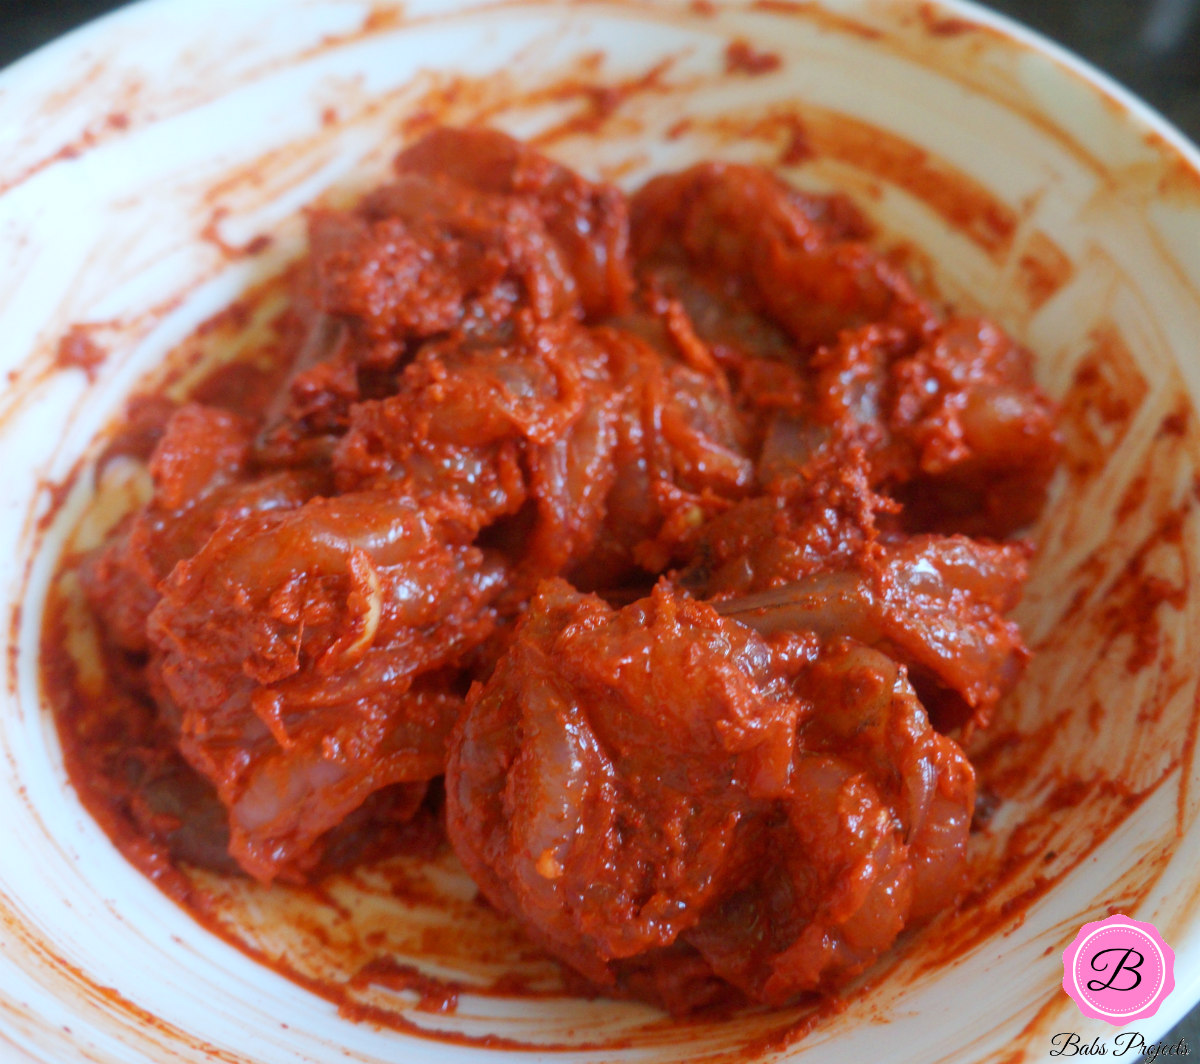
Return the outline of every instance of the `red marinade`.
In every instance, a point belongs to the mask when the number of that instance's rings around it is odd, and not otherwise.
[[[309,254],[295,275],[280,393],[174,404],[159,395],[132,405],[127,434],[145,443],[154,495],[77,566],[121,698],[119,727],[78,716],[60,720],[80,787],[96,791],[149,852],[260,878],[304,882],[405,839],[404,826],[435,817],[485,897],[601,992],[645,998],[680,1014],[730,999],[780,1005],[805,992],[833,990],[962,893],[976,782],[955,734],[983,725],[1028,658],[1010,612],[1026,578],[1030,545],[1007,538],[1037,517],[1058,457],[1054,406],[1034,385],[1029,354],[988,320],[945,316],[868,243],[869,224],[845,198],[804,195],[762,168],[711,162],[653,180],[631,196],[583,178],[499,132],[440,129],[400,152],[393,180],[350,209],[311,212]]]

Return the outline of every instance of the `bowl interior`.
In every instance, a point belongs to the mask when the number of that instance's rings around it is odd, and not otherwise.
[[[331,0],[204,4],[161,0],[127,9],[12,68],[0,79],[0,108],[21,120],[0,163],[0,316],[9,386],[0,398],[2,575],[11,612],[9,679],[0,716],[0,814],[11,838],[0,854],[0,1043],[34,1060],[183,1060],[466,1060],[492,1057],[486,1037],[509,1039],[518,1058],[687,1060],[787,1056],[973,1061],[1002,1051],[1041,1057],[1056,1030],[1104,1033],[1061,993],[1061,953],[1082,923],[1118,910],[1155,923],[1178,954],[1177,989],[1154,1022],[1161,1031],[1200,996],[1200,839],[1196,741],[1200,694],[1200,619],[1196,397],[1200,394],[1200,162],[1130,101],[1089,80],[1069,61],[967,7],[844,0],[804,5],[425,3],[396,8]],[[222,306],[274,275],[302,248],[300,208],[321,195],[340,202],[383,177],[397,145],[432,122],[491,124],[528,138],[581,171],[633,186],[652,173],[712,157],[767,163],[804,188],[848,191],[879,226],[881,238],[943,302],[997,319],[1036,352],[1040,383],[1062,403],[1067,460],[1034,536],[1040,548],[1020,618],[1035,657],[1026,679],[970,750],[998,807],[976,841],[977,887],[967,905],[908,939],[841,1008],[676,1026],[641,1006],[564,997],[543,962],[523,954],[508,925],[464,903],[472,888],[452,861],[403,871],[426,882],[428,903],[395,915],[384,879],[335,882],[335,906],[280,888],[211,884],[223,898],[212,929],[199,927],[122,860],[70,791],[37,680],[41,609],[57,557],[91,505],[94,441],[140,379]],[[234,937],[302,978],[348,980],[371,947],[468,983],[508,966],[546,991],[534,997],[463,993],[452,1015],[420,1010],[416,994],[366,987],[352,993],[400,1031],[341,1019],[335,1007],[234,950],[212,930]],[[80,323],[103,356],[85,367],[60,358],[59,336]],[[726,60],[732,39],[780,58],[778,67],[754,75]],[[450,1032],[452,1043],[420,1037],[422,1029]]]

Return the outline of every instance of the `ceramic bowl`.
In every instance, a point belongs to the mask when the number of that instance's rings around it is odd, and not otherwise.
[[[1082,923],[1119,911],[1155,923],[1177,954],[1176,990],[1139,1030],[1149,1044],[1200,997],[1200,790],[1196,743],[1200,693],[1200,537],[1197,533],[1200,361],[1200,156],[1158,118],[1095,72],[1030,34],[966,4],[839,0],[799,3],[360,2],[356,0],[156,0],[127,7],[0,74],[0,368],[9,376],[0,400],[0,583],[10,636],[0,720],[0,1055],[5,1061],[242,1062],[573,1060],[1015,1061],[1045,1059],[1056,1031],[1110,1040],[1116,1029],[1082,1016],[1061,990],[1061,955]],[[321,195],[343,198],[379,179],[400,142],[433,120],[489,123],[521,136],[540,135],[547,151],[584,171],[632,186],[650,173],[712,156],[768,163],[805,188],[846,190],[878,225],[881,240],[948,304],[993,315],[1037,353],[1040,382],[1062,403],[1067,458],[1035,537],[1041,546],[1020,616],[1036,658],[991,730],[972,742],[997,811],[974,843],[979,884],[966,905],[908,938],[838,1009],[678,1025],[634,1004],[463,992],[456,1013],[430,1014],[403,992],[368,991],[393,1026],[360,1022],[201,927],[121,858],[70,788],[38,681],[39,626],[54,562],[91,498],[95,441],[143,376],[220,307],[280,270],[302,247],[301,208]],[[229,902],[252,926],[241,937],[278,964],[320,975],[323,961],[296,930],[296,898],[264,890]],[[404,961],[404,929],[434,915],[392,911],[393,948]],[[71,325],[85,328],[85,358],[58,343]],[[442,960],[469,985],[473,968],[461,951]],[[442,887],[470,891],[447,865]]]

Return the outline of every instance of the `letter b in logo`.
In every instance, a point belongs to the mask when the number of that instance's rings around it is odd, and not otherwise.
[[[1138,970],[1145,962],[1145,955],[1133,948],[1112,947],[1100,950],[1092,955],[1089,966],[1093,971],[1106,972],[1111,968],[1111,974],[1104,983],[1098,979],[1090,979],[1086,985],[1088,990],[1094,992],[1109,990],[1128,992],[1138,988],[1142,981]],[[1118,978],[1123,971],[1132,977],[1132,982],[1126,981],[1126,985],[1118,985]],[[1107,958],[1113,954],[1120,954],[1119,959],[1115,959],[1111,965]]]

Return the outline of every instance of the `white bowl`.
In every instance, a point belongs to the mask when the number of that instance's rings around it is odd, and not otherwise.
[[[124,9],[0,74],[0,358],[10,380],[0,400],[0,571],[12,629],[0,724],[0,1053],[4,1061],[490,1061],[498,1051],[463,1040],[453,1044],[340,1018],[334,1005],[265,968],[194,922],[119,856],[68,786],[37,678],[41,606],[59,549],[87,501],[93,442],[141,376],[202,321],[299,250],[298,209],[331,185],[346,194],[379,178],[414,114],[433,113],[452,124],[482,119],[524,137],[586,112],[597,120],[554,138],[548,150],[582,170],[633,184],[650,172],[713,156],[777,163],[798,184],[850,191],[943,299],[993,315],[1038,353],[1041,383],[1064,402],[1067,461],[1037,535],[1042,548],[1021,617],[1037,656],[1027,678],[975,749],[1004,803],[975,848],[982,884],[972,905],[909,938],[842,1010],[818,1017],[805,1037],[766,1035],[789,1016],[676,1026],[638,1005],[464,995],[454,1016],[417,1012],[402,994],[390,1002],[412,1024],[524,1041],[507,1059],[607,1060],[733,1059],[955,1061],[1044,1059],[1056,1031],[1111,1039],[1114,1029],[1082,1017],[1061,990],[1061,953],[1082,923],[1118,911],[1155,923],[1177,953],[1176,988],[1155,1018],[1137,1026],[1150,1043],[1200,998],[1200,611],[1196,408],[1200,377],[1200,155],[1150,112],[1076,60],[1011,25],[968,5],[846,0],[790,5],[412,1],[399,8],[353,0],[155,0]],[[265,891],[237,903],[262,915],[256,944],[321,968],[279,919],[307,902]],[[74,323],[87,323],[108,357],[89,374],[56,361],[57,339]],[[736,36],[781,57],[780,69],[755,76],[725,67],[725,45]],[[264,232],[274,241],[259,255],[238,252]],[[625,97],[587,91],[620,81]]]

